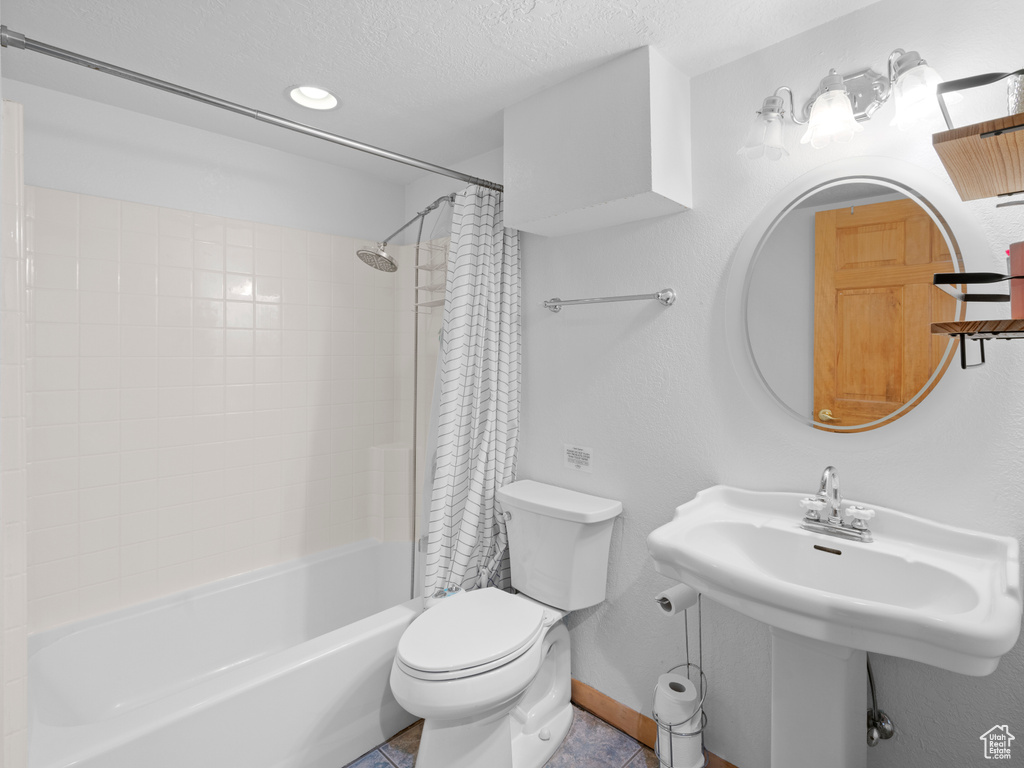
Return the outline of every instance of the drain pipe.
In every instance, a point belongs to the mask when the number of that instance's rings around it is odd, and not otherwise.
[[[867,743],[870,748],[876,746],[880,740],[893,738],[895,732],[894,725],[886,713],[878,708],[874,678],[869,655],[865,653],[868,678],[871,692],[872,708],[867,711]]]

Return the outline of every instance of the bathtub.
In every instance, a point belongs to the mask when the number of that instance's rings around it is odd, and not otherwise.
[[[369,540],[231,578],[98,617],[34,635],[29,640],[29,768],[339,768],[415,721],[392,698],[388,681],[394,653],[402,633],[420,611],[420,600],[409,600],[412,545]]]

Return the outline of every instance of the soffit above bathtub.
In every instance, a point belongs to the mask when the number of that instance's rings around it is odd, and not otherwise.
[[[871,0],[691,0],[435,0],[197,0],[190,2],[159,0],[4,0],[2,23],[28,37],[352,138],[445,166],[501,146],[503,108],[629,50],[652,44],[685,75],[697,75],[875,2]],[[422,172],[314,140],[36,54],[4,49],[2,76],[345,166],[359,168],[395,181],[409,181]],[[288,103],[285,90],[295,84],[315,84],[332,90],[343,104],[332,112],[314,113]]]

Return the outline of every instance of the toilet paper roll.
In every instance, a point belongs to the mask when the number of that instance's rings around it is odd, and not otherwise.
[[[685,674],[671,673],[665,673],[659,677],[655,694],[654,711],[660,722],[667,724],[682,723],[692,718],[699,701],[699,692],[697,687]],[[678,728],[674,730],[686,730]]]
[[[659,723],[659,753],[663,764],[672,768],[700,768],[703,764],[702,739],[699,733],[701,725],[701,712],[698,686],[683,674],[667,673],[659,677],[654,699],[654,713]],[[681,734],[694,734],[687,737]]]
[[[698,592],[685,584],[679,584],[656,595],[655,600],[666,615],[674,615],[682,612],[696,603],[698,599]]]

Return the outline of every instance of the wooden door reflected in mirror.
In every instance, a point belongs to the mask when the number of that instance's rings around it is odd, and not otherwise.
[[[857,426],[881,422],[916,398],[939,366],[948,366],[947,339],[930,334],[930,323],[956,319],[956,300],[932,286],[932,273],[953,271],[953,264],[945,238],[929,215],[914,200],[902,199],[818,211],[815,215],[815,259],[813,411],[810,415],[817,428],[828,430],[830,425],[848,431]]]

